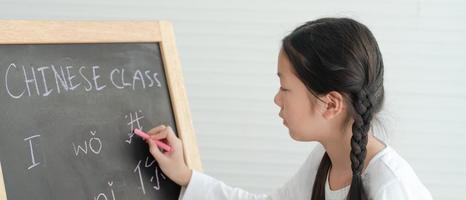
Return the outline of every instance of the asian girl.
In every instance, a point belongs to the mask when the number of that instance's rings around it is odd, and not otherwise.
[[[181,140],[176,137],[171,127],[161,125],[149,131],[152,139],[165,139],[176,149],[169,153],[160,151],[152,140],[146,140],[150,147],[150,151],[165,174],[182,187],[180,199],[206,200],[250,200],[254,199],[301,200],[360,200],[417,199],[428,200],[432,198],[430,193],[418,178],[409,164],[387,144],[376,138],[371,128],[374,119],[383,106],[384,98],[384,66],[381,53],[375,38],[366,26],[352,19],[346,18],[322,18],[304,23],[283,38],[278,57],[277,74],[280,80],[280,87],[274,101],[281,109],[279,114],[293,139],[299,141],[315,141],[319,143],[296,174],[280,188],[270,194],[253,194],[241,189],[231,187],[205,174],[190,169],[184,164]]]

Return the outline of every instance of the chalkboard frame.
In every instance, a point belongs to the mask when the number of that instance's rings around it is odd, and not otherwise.
[[[192,122],[192,117],[184,84],[184,80],[175,41],[173,28],[171,23],[167,21],[67,21],[45,20],[0,20],[0,44],[63,44],[102,43],[123,43],[154,42],[159,43],[166,78],[178,135],[183,142],[185,161],[189,168],[201,171],[202,169],[200,157],[195,134]],[[6,199],[6,193],[1,165],[0,166],[0,199]]]

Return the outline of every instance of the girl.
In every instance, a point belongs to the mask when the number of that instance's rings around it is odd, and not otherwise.
[[[374,117],[381,109],[384,101],[384,91],[383,80],[384,68],[381,54],[375,38],[366,26],[354,20],[346,18],[324,18],[308,22],[300,26],[283,39],[278,58],[278,74],[281,86],[273,101],[282,109],[279,114],[293,139],[300,141],[316,141],[320,143],[310,155],[298,172],[286,184],[270,195],[252,194],[240,189],[231,187],[213,178],[199,172],[188,169],[184,162],[181,140],[177,138],[170,127],[158,126],[149,131],[152,139],[166,139],[175,150],[169,153],[162,153],[151,140],[147,140],[151,154],[155,157],[164,173],[179,185],[183,186],[180,199],[207,200],[248,200],[253,199],[326,200],[364,200],[368,199],[385,200],[419,199],[426,200],[432,199],[431,195],[418,178],[409,164],[388,145],[374,137],[370,127]]]

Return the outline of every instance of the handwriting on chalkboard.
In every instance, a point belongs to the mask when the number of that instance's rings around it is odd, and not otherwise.
[[[144,117],[141,110],[138,111],[140,112],[132,112],[127,115],[125,115],[125,118],[128,119],[128,116],[129,116],[129,122],[126,124],[130,127],[129,130],[128,136],[129,138],[125,141],[129,144],[131,144],[132,139],[134,136],[133,130],[136,128],[137,128],[141,130],[144,128],[141,125],[140,119],[141,121]],[[134,126],[136,125],[137,127]],[[133,115],[134,113],[134,117]]]
[[[30,152],[32,165],[31,163],[30,167],[29,165],[27,169],[30,170],[30,169],[35,167],[39,165],[41,163],[37,161],[36,160],[36,159],[34,155],[34,152],[32,140],[35,138],[40,137],[40,135],[34,135],[29,137],[28,137],[24,139],[24,141],[28,141]]]
[[[109,200],[106,193],[102,193],[103,192],[99,193],[95,198],[94,196],[94,200]],[[111,188],[113,185],[113,181],[109,181],[108,184],[108,185],[110,188],[110,193],[112,198],[110,200],[116,200],[115,195],[113,188]]]
[[[171,71],[165,68],[159,42],[151,43],[39,44],[0,45],[0,98],[2,102],[0,118],[1,125],[6,128],[0,135],[0,155],[6,191],[9,199],[77,199],[100,200],[141,199],[177,199],[181,188],[174,182],[164,175],[142,138],[134,136],[133,129],[147,130],[153,125],[161,123],[176,127],[173,104],[169,86],[170,77],[164,76]]]
[[[144,117],[141,110],[137,111],[139,112],[131,112],[127,115],[124,117],[130,121],[126,124],[130,127],[129,128],[130,133],[128,135],[129,138],[124,141],[131,145],[132,138],[134,137],[133,129],[134,130],[135,128],[142,129],[144,128],[141,126],[141,121]],[[166,178],[159,170],[157,166],[155,166],[155,177],[153,176],[149,179],[151,183],[156,184],[151,187],[156,190],[160,190],[160,181],[159,176],[163,179],[165,180]],[[144,180],[141,174],[141,166],[142,160],[139,160],[138,164],[136,166],[132,172],[137,173],[140,184],[141,189],[144,195],[145,194],[146,194],[145,186],[144,184]],[[150,168],[156,162],[153,159],[150,163],[149,161],[149,157],[146,157],[145,163],[144,166],[146,168]]]
[[[160,190],[160,185],[159,174],[163,180],[167,178],[160,172],[159,171],[157,166],[155,166],[155,181],[153,176],[149,179],[151,183],[152,183],[156,184],[151,187],[156,190]],[[141,164],[142,160],[139,160],[139,161],[134,170],[133,171],[133,172],[138,174],[139,182],[140,180],[141,188],[144,195],[146,193],[145,188],[143,177],[141,175]],[[149,168],[155,163],[155,160],[149,163],[149,157],[146,157],[144,167]]]
[[[48,96],[54,93],[58,94],[79,89],[83,89],[87,92],[92,91],[99,91],[103,90],[108,86],[120,89],[128,88],[134,90],[155,87],[161,87],[161,83],[158,78],[158,74],[149,70],[136,70],[133,72],[129,72],[123,68],[114,68],[105,76],[100,73],[100,66],[96,65],[92,66],[56,66],[52,65],[48,66],[30,66],[28,67],[23,65],[19,66],[15,63],[11,63],[6,69],[4,77],[4,83],[8,94],[11,98],[16,99],[33,96]],[[105,84],[102,79],[107,79],[112,84]],[[21,77],[19,85],[16,77]],[[11,83],[15,80],[15,84]]]
[[[92,137],[88,140],[84,141],[84,145],[75,145],[75,143],[72,143],[75,155],[78,156],[80,151],[84,153],[85,154],[87,154],[89,150],[96,155],[99,154],[102,148],[102,142],[100,138],[95,136],[96,135],[96,131],[90,131],[90,133]]]
[[[155,190],[161,190],[161,180],[167,180],[166,175],[165,177],[157,165],[155,165],[156,160],[149,156],[147,156],[144,162],[140,159],[133,170],[133,172],[136,176],[140,185],[141,192],[145,195],[146,193],[146,187],[147,185],[143,182],[149,182],[151,188]],[[97,136],[97,133],[94,129],[89,132],[89,137],[79,144],[72,142],[73,149],[72,154],[76,157],[80,156],[84,156],[90,153],[97,155],[100,153],[103,147],[103,143],[102,139]],[[27,171],[39,165],[41,163],[34,157],[34,144],[38,145],[39,141],[35,141],[41,136],[39,135],[34,135],[24,139],[28,145],[31,158],[31,165],[27,167]],[[129,127],[129,130],[133,130],[135,128],[142,128],[140,120],[144,118],[144,116],[141,110],[136,111],[138,112],[131,112],[127,115],[125,115],[125,119],[130,121],[126,123]],[[94,200],[115,200],[115,192],[112,187],[113,185],[113,181],[108,181],[109,193],[101,192],[94,196]],[[144,178],[141,172],[145,168],[154,170],[154,175],[149,178]],[[128,134],[130,140],[125,140],[126,143],[131,144],[131,139],[133,135]]]

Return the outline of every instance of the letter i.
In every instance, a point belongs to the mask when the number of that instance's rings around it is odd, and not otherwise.
[[[29,166],[28,169],[29,170],[34,167],[35,167],[41,163],[35,160],[34,151],[32,143],[32,139],[38,137],[40,137],[40,135],[35,135],[24,139],[24,141],[28,141],[29,143],[31,157],[32,165]]]

